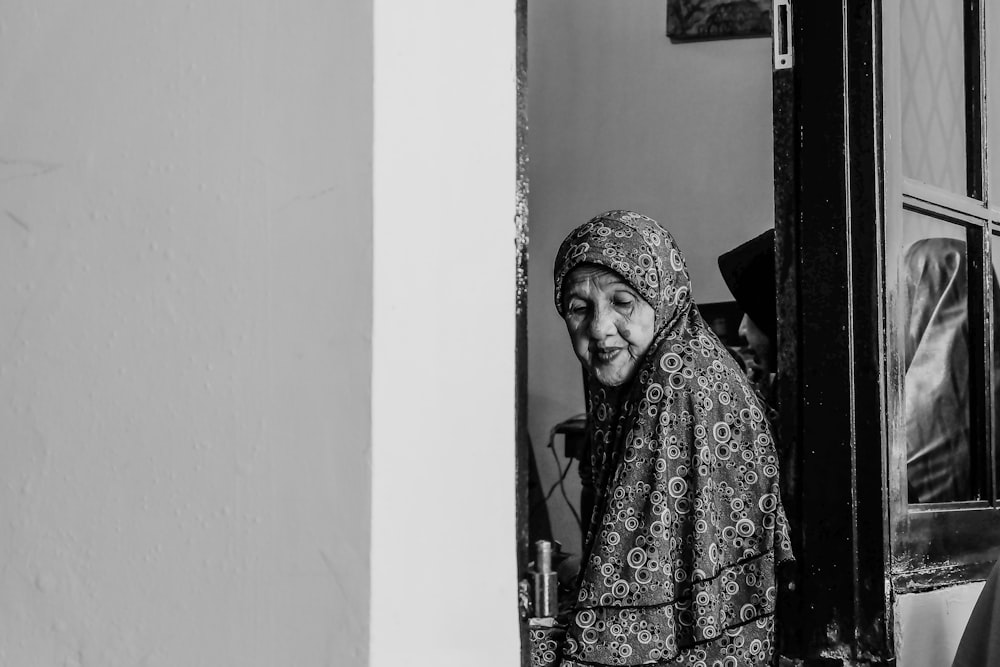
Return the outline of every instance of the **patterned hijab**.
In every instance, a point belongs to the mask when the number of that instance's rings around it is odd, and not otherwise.
[[[774,563],[791,557],[785,517],[779,498],[777,455],[761,404],[731,355],[701,318],[694,303],[684,259],[670,234],[652,219],[629,211],[608,211],[571,232],[558,251],[554,271],[556,308],[563,314],[563,285],[568,272],[582,264],[595,264],[618,273],[656,310],[654,339],[631,380],[620,387],[605,387],[590,379],[587,411],[596,498],[580,575],[580,590],[563,649],[565,665],[634,665],[683,659],[687,665],[718,659],[741,665],[762,664],[771,650],[775,596]]]

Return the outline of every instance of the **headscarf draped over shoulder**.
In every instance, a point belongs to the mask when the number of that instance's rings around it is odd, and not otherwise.
[[[775,597],[774,563],[791,557],[786,521],[779,495],[778,464],[773,438],[758,397],[729,353],[700,317],[691,295],[690,280],[682,255],[670,234],[652,219],[629,211],[609,211],[573,231],[560,247],[554,270],[556,308],[563,313],[563,283],[568,272],[582,263],[598,264],[621,275],[656,311],[655,338],[630,383],[612,389],[590,380],[587,409],[596,499],[581,570],[579,597],[567,631],[563,665],[633,665],[670,662],[694,651],[742,665],[763,664],[770,654]]]

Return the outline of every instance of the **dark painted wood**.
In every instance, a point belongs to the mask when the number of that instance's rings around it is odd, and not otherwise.
[[[528,223],[527,196],[528,192],[527,171],[527,125],[526,102],[527,80],[527,0],[516,0],[516,130],[517,152],[515,229],[516,257],[515,364],[515,424],[516,488],[517,560],[519,577],[526,578],[529,560],[529,464],[531,444],[527,424],[528,385],[527,380],[527,261]],[[530,648],[527,619],[522,618],[520,623],[521,667],[530,667]],[[519,582],[511,582],[511,600],[516,603]]]
[[[1000,386],[1000,370],[996,369],[1000,361],[1000,323],[997,318],[1000,314],[1000,283],[997,275],[993,268],[994,264],[993,254],[995,246],[993,242],[999,239],[994,229],[988,228],[985,237],[985,247],[989,252],[984,263],[989,269],[984,277],[984,286],[987,320],[984,330],[989,343],[988,356],[990,360],[985,370],[985,384],[988,389],[987,414],[989,423],[985,442],[990,463],[990,474],[988,480],[989,497],[993,502],[994,507],[1000,508],[1000,476],[998,472],[1000,465],[1000,396],[991,388]],[[1000,539],[995,544],[1000,545]]]
[[[896,535],[896,548],[891,567],[893,587],[901,592],[939,587],[940,573],[947,570],[953,574],[970,573],[975,576],[964,581],[983,580],[997,558],[997,547],[1000,543],[1000,513],[986,501],[979,503],[953,504],[916,507],[926,508],[909,512],[894,528]],[[951,582],[958,583],[955,577],[951,575]]]
[[[796,223],[796,162],[795,139],[796,135],[793,70],[775,70],[772,79],[774,138],[774,169],[775,233],[778,358],[778,395],[780,418],[776,439],[780,462],[782,499],[790,525],[793,551],[797,555],[802,553],[800,478],[801,470],[798,442],[799,432],[797,401],[799,396],[798,357],[799,324],[798,319],[798,229]],[[800,656],[804,651],[799,610],[801,602],[798,594],[801,558],[779,569],[779,584],[776,621],[776,639],[779,655]]]
[[[798,3],[795,7],[793,42],[796,64],[789,82],[781,72],[775,75],[775,113],[776,239],[778,259],[781,441],[786,454],[785,489],[798,562],[792,575],[795,591],[778,594],[781,653],[806,665],[893,664],[893,652],[885,588],[887,551],[883,448],[884,436],[880,309],[880,157],[878,52],[872,3],[846,0],[842,3]]]
[[[984,307],[986,284],[992,274],[985,267],[984,244],[988,235],[982,227],[968,227],[967,232],[968,294],[967,298],[969,324],[970,431],[973,435],[970,442],[972,462],[971,469],[971,488],[974,499],[990,499],[991,471],[987,443],[991,420],[989,416],[990,394],[988,387],[986,373],[989,352]]]
[[[851,261],[848,278],[852,287],[852,412],[854,421],[852,439],[854,468],[856,577],[854,623],[856,657],[877,663],[893,658],[891,600],[886,597],[889,552],[888,509],[885,454],[886,426],[885,366],[881,317],[884,289],[882,278],[882,203],[884,194],[882,176],[882,73],[880,29],[882,21],[878,2],[849,2],[845,4],[847,77],[848,232]]]
[[[975,581],[985,580],[994,567],[994,561],[965,564],[959,564],[926,569],[902,574],[897,577],[893,577],[893,589],[896,594],[928,592],[942,588]]]
[[[980,0],[967,0],[963,3],[964,33],[964,71],[965,93],[967,192],[968,196],[981,200],[984,195],[985,155],[983,137],[983,96],[984,62],[981,36],[983,25],[983,15]]]

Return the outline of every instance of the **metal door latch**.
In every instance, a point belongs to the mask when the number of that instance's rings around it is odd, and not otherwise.
[[[772,13],[773,70],[791,69],[793,65],[792,28],[792,0],[773,0]]]

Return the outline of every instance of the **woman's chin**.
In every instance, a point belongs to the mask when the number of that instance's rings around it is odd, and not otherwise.
[[[609,364],[605,365],[598,365],[591,369],[591,373],[596,380],[602,385],[608,387],[618,387],[628,382],[634,373],[635,369],[635,364],[620,364],[612,365]]]

